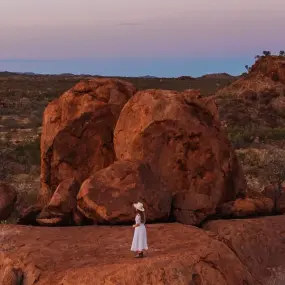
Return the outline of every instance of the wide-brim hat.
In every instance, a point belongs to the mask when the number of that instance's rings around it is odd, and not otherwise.
[[[134,208],[140,211],[144,212],[145,210],[142,203],[140,202],[135,203],[133,204]]]

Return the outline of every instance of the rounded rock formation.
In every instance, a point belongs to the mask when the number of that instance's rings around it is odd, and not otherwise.
[[[14,209],[15,204],[17,199],[17,194],[14,188],[10,185],[4,182],[0,182],[0,221],[8,219],[12,213]]]
[[[108,167],[97,172],[83,183],[77,197],[77,205],[78,209],[83,215],[97,224],[120,224],[133,223],[135,214],[133,204],[139,201],[143,203],[146,210],[146,218],[147,222],[159,221],[163,221],[167,220],[170,213],[171,205],[171,194],[164,186],[156,175],[155,176],[147,164],[141,164],[140,162],[128,161],[118,161]]]
[[[132,84],[120,80],[101,78],[80,81],[77,85],[49,104],[45,110],[43,117],[43,126],[41,140],[41,192],[39,196],[39,203],[43,205],[47,204],[56,188],[62,180],[74,177],[80,183],[89,177],[90,173],[104,168],[113,163],[115,156],[113,146],[113,131],[118,117],[123,106],[135,92],[135,88]]]
[[[268,185],[267,188],[266,186],[262,192],[262,195],[263,193],[264,197],[269,198],[272,202],[274,206],[274,208],[273,210],[275,214],[277,214],[281,215],[285,213],[285,192],[276,185]]]
[[[11,266],[8,266],[4,268],[3,276],[1,282],[2,285],[18,285],[22,284],[23,276],[23,271],[22,273],[21,269],[18,269]]]
[[[273,55],[269,56],[263,56],[258,59],[251,68],[250,74],[259,73],[260,73],[270,78],[275,81],[279,81],[284,84],[285,84],[285,71],[284,73],[285,67],[285,58],[282,56],[275,56]]]
[[[213,101],[209,99],[199,99],[192,96],[188,92],[182,93],[172,91],[154,90],[148,90],[139,92],[129,100],[122,110],[115,129],[114,138],[114,145],[117,158],[124,160],[138,160],[148,163],[153,171],[159,175],[164,183],[170,188],[174,198],[173,208],[175,220],[189,224],[198,224],[210,213],[214,212],[216,207],[221,204],[235,199],[238,194],[246,191],[246,185],[243,173],[238,160],[225,133],[220,126],[217,109]],[[197,217],[194,213],[203,213]],[[179,214],[175,215],[178,210]]]
[[[50,201],[46,207],[45,207],[37,218],[37,222],[41,225],[47,226],[68,225],[73,224],[73,216],[76,211],[76,197],[80,188],[80,184],[73,178],[70,178],[63,181],[59,184]]]

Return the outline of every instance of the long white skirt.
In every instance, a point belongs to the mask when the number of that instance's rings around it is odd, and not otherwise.
[[[134,233],[131,249],[131,251],[136,251],[134,252],[146,250],[148,249],[147,240],[146,228],[144,224],[141,224],[141,225],[135,228]]]

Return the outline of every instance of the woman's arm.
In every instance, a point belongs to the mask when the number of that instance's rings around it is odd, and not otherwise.
[[[141,217],[138,215],[135,220],[136,224],[132,226],[135,227],[139,227],[141,223]]]

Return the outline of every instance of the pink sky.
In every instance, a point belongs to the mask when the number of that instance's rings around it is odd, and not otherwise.
[[[168,0],[24,0],[1,0],[0,21],[0,59],[49,59],[132,56],[137,57],[154,57],[167,56],[172,57],[239,56],[255,54],[265,49],[277,51],[285,48],[284,28],[285,24],[285,0],[279,0]]]

